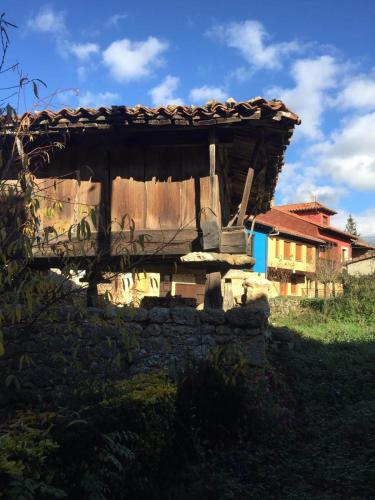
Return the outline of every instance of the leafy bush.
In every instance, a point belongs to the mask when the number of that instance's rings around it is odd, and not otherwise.
[[[325,319],[348,320],[360,321],[370,323],[375,319],[375,274],[367,276],[355,277],[347,275],[344,276],[344,291],[343,295],[328,299],[316,298],[302,299],[300,302],[301,306],[308,312],[309,311],[322,314]],[[312,316],[311,320],[322,321],[322,316]]]
[[[182,427],[190,433],[190,440],[198,439],[203,441],[207,440],[212,443],[221,443],[237,437],[246,428],[248,432],[253,428],[252,424],[256,417],[261,395],[260,378],[256,380],[255,369],[251,373],[241,353],[233,349],[224,348],[213,351],[208,359],[193,363],[189,367],[179,380],[177,395],[177,407],[178,421]]]
[[[136,375],[133,379],[108,384],[99,388],[94,395],[85,387],[80,393],[81,405],[62,409],[58,413],[48,414],[26,413],[14,418],[8,429],[3,429],[0,439],[0,486],[9,499],[23,499],[82,498],[102,500],[113,498],[147,498],[147,494],[158,482],[170,462],[168,455],[171,451],[174,440],[175,399],[176,387],[162,374]]]

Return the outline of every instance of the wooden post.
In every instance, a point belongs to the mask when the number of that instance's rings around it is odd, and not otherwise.
[[[254,177],[255,169],[258,157],[263,147],[263,130],[261,133],[261,137],[256,144],[251,157],[250,164],[248,169],[244,188],[241,202],[238,208],[238,217],[236,213],[234,218],[230,221],[229,225],[233,225],[237,218],[236,226],[242,226],[245,218],[246,213],[251,191],[251,189]]]
[[[242,225],[245,217],[248,203],[250,195],[252,184],[254,176],[254,168],[250,167],[249,168],[247,174],[246,180],[243,193],[238,216],[238,221],[237,225]]]
[[[221,309],[223,305],[223,299],[221,291],[221,272],[210,272],[206,274],[206,280],[204,302],[204,308],[212,308]]]
[[[210,207],[213,212],[215,207],[214,204],[214,190],[215,184],[216,162],[216,144],[215,129],[209,129],[209,150],[210,172]]]
[[[98,276],[97,272],[93,271],[95,272],[90,272],[88,276],[88,286],[86,290],[86,299],[87,307],[97,307],[98,303]]]
[[[200,225],[203,235],[203,250],[212,250],[219,249],[220,243],[220,233],[221,225],[218,224],[218,215],[216,212],[216,197],[217,195],[215,187],[216,163],[216,145],[215,130],[210,128],[209,133],[209,205],[208,210],[203,210],[200,219]]]

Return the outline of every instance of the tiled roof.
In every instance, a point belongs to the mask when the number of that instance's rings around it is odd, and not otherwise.
[[[362,248],[367,248],[371,250],[375,250],[375,246],[370,244],[363,240],[357,237],[353,243],[353,247]]]
[[[260,97],[242,102],[237,102],[233,99],[229,99],[224,103],[210,101],[202,106],[169,105],[152,108],[139,105],[134,107],[118,106],[94,108],[62,109],[58,111],[46,110],[36,112],[28,115],[33,127],[60,128],[83,128],[88,127],[107,128],[112,125],[122,126],[135,125],[163,126],[168,125],[188,126],[211,125],[240,122],[248,120],[267,120],[284,124],[286,128],[291,128],[300,123],[299,117],[288,109],[283,102],[276,100],[268,101]]]
[[[347,266],[353,263],[354,263],[365,260],[371,259],[375,259],[375,254],[371,252],[367,252],[367,253],[363,255],[352,259],[346,262],[346,264]]]
[[[314,201],[313,202],[299,203],[282,205],[278,205],[278,209],[291,212],[309,211],[320,210],[327,213],[331,215],[334,215],[338,213],[318,202]]]
[[[343,230],[330,225],[325,225],[315,221],[309,218],[304,218],[304,216],[293,212],[284,207],[292,206],[294,205],[279,205],[274,208],[289,214],[289,215],[301,220],[301,219],[321,229],[332,232],[337,233],[348,238],[356,239],[356,236]],[[303,204],[295,204],[296,206]],[[332,211],[335,215],[337,213]],[[316,203],[315,201],[311,203]],[[324,205],[318,204],[322,206]],[[331,209],[326,209],[329,210]]]
[[[326,242],[319,237],[319,233],[317,227],[306,220],[302,218],[281,210],[275,207],[265,213],[257,216],[256,220],[261,223],[272,224],[275,229],[280,232],[315,242],[324,244]]]

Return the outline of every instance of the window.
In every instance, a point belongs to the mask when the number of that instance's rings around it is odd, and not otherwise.
[[[280,240],[278,239],[276,239],[275,246],[275,256],[276,258],[280,258]]]
[[[291,242],[285,241],[284,244],[284,259],[289,260],[290,260],[291,256]]]
[[[308,246],[307,249],[307,262],[309,263],[313,263],[313,248],[312,246]]]
[[[348,259],[348,248],[344,247],[341,250],[341,258],[342,262],[346,262]]]
[[[324,215],[323,216],[323,223],[324,225],[328,225],[328,216]]]
[[[296,243],[296,259],[297,261],[301,261],[303,260],[302,255],[302,251],[303,247],[302,244]]]

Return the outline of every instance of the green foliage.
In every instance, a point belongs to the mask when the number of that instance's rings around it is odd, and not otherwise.
[[[366,276],[356,277],[344,275],[344,294],[335,298],[325,299],[302,299],[300,303],[307,311],[311,311],[322,314],[325,320],[356,321],[362,323],[372,323],[375,318],[375,274]],[[322,321],[322,316],[312,316],[312,321]]]
[[[7,428],[3,428],[0,437],[0,489],[6,492],[7,498],[17,500],[21,499],[48,498],[66,498],[65,493],[59,488],[55,488],[52,484],[57,471],[54,471],[55,456],[59,446],[57,442],[53,440],[48,428],[43,428],[42,423],[48,420],[48,415],[35,415],[26,413],[18,415],[16,420],[9,424]]]
[[[212,351],[208,359],[192,363],[180,379],[177,394],[177,404],[178,420],[184,429],[188,429],[190,433],[189,439],[193,441],[197,439],[212,442],[221,442],[238,437],[245,428],[247,432],[251,432],[261,397],[261,383],[254,370],[250,371],[242,354],[235,349],[224,348]]]

